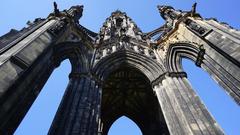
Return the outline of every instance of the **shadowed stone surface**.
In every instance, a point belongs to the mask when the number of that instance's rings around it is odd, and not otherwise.
[[[165,24],[155,30],[144,33],[140,29],[127,14],[118,10],[112,13],[110,17],[106,19],[99,33],[92,32],[78,23],[83,11],[83,6],[73,6],[68,10],[60,11],[55,3],[53,12],[45,19],[37,19],[26,28],[19,31],[13,30],[0,38],[0,134],[6,135],[13,134],[16,129],[52,72],[64,59],[69,59],[72,66],[72,70],[69,76],[69,83],[48,134],[53,135],[106,135],[113,122],[121,116],[127,116],[137,124],[144,135],[220,135],[225,134],[207,110],[192,88],[182,67],[181,58],[191,59],[197,66],[206,70],[215,81],[224,88],[229,95],[240,105],[240,32],[224,23],[218,22],[214,19],[203,19],[196,11],[196,4],[191,11],[176,10],[170,6],[158,6],[160,14],[165,20]]]

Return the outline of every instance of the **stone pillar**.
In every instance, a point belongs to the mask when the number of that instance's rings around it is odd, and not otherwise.
[[[217,53],[213,51],[212,52],[211,54],[209,53],[204,56],[203,64],[200,66],[206,71],[207,71],[210,75],[219,85],[223,87],[228,94],[233,98],[238,105],[240,105],[240,75],[239,71],[240,69],[238,66],[234,65],[225,58]]]
[[[182,39],[179,40],[187,41],[201,45],[203,45],[204,53],[202,59],[202,65],[200,61],[200,66],[209,73],[212,78],[221,86],[225,89],[228,94],[233,98],[238,105],[240,105],[240,71],[239,73],[240,67],[240,52],[239,54],[240,46],[240,32],[237,30],[231,27],[227,24],[219,22],[214,19],[205,19],[199,18],[193,17],[195,18],[188,18],[184,23],[184,25],[180,25],[179,30],[181,31],[177,32],[182,34]]]
[[[29,30],[25,32],[17,39],[6,45],[6,48],[0,50],[0,115],[0,134],[13,134],[16,129],[36,98],[40,92],[43,86],[52,72],[54,70],[55,66],[52,61],[52,48],[55,42],[59,38],[55,35],[58,33],[65,33],[64,29],[66,28],[66,23],[63,21],[51,18],[53,19],[41,19],[31,26],[28,27]]]
[[[51,135],[60,135],[58,134],[65,135],[97,135],[98,131],[98,124],[100,117],[100,106],[101,90],[98,83],[97,82],[91,75],[82,73],[81,74],[77,73],[71,73],[69,77],[70,77],[70,80],[67,88],[63,98],[49,132],[48,134]]]
[[[156,93],[158,99],[168,127],[169,131],[171,135],[220,135],[224,134],[216,122],[213,118],[208,112],[207,110],[191,87],[186,77],[173,76],[165,75],[165,77],[159,84],[154,86],[154,90]]]

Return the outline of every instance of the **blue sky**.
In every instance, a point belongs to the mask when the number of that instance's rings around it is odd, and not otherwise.
[[[158,27],[164,23],[157,10],[156,6],[160,4],[165,4],[173,6],[177,9],[190,10],[193,3],[198,2],[197,11],[205,18],[214,17],[221,21],[227,22],[232,26],[239,29],[240,27],[240,20],[239,16],[240,10],[240,0],[210,0],[212,1],[202,0],[56,0],[60,9],[67,9],[73,5],[84,4],[84,9],[83,16],[80,21],[82,25],[96,32],[98,32],[103,23],[108,16],[110,16],[111,12],[120,9],[128,14],[145,33]],[[240,135],[240,107],[236,105],[233,101],[203,70],[195,66],[194,63],[188,60],[183,61],[184,68],[188,74],[188,78],[207,107],[227,135]],[[68,75],[71,69],[68,59],[62,63],[61,66],[55,70],[44,87],[42,91],[30,110],[15,133],[15,135],[46,135],[52,120],[67,84],[68,80]],[[52,0],[43,0],[39,1],[27,0],[2,0],[0,6],[0,36],[7,32],[12,28],[19,29],[25,27],[28,20],[32,21],[38,17],[46,18],[48,14],[53,11]],[[141,134],[137,126],[131,121],[125,117],[123,117],[115,122],[109,132],[109,135],[139,135]]]

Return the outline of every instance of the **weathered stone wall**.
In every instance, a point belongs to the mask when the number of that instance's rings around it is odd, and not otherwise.
[[[0,133],[7,134],[11,134],[16,128],[37,96],[46,81],[54,68],[54,66],[51,61],[52,51],[49,47],[53,41],[53,38],[50,33],[47,32],[48,27],[49,28],[57,22],[56,20],[48,20],[45,24],[29,35],[21,40],[15,45],[9,49],[4,52],[1,56],[0,75],[0,79],[1,83],[0,88],[1,92],[0,97],[0,109],[1,107],[0,118],[1,122],[0,127]]]
[[[76,74],[70,76],[70,81],[67,88],[62,101],[59,108],[54,120],[51,128],[48,134],[51,135],[55,135],[59,134],[66,135],[74,134],[89,135],[97,135],[98,129],[98,124],[100,116],[99,117],[100,109],[100,104],[101,91],[99,85],[91,78],[90,78],[83,74],[80,74],[78,77]]]
[[[101,120],[101,109],[102,87],[110,74],[115,71],[121,68],[135,69],[146,76],[152,88],[151,90],[159,101],[157,113],[164,115],[155,123],[161,123],[167,125],[160,128],[167,128],[159,131],[151,122],[148,126],[142,127],[145,134],[159,134],[154,132],[157,131],[173,135],[207,135],[220,135],[224,133],[210,114],[192,88],[187,79],[187,75],[183,70],[181,62],[182,58],[188,58],[194,61],[196,65],[207,71],[228,93],[238,103],[240,103],[240,45],[239,31],[233,29],[227,25],[211,20],[202,19],[199,14],[196,14],[194,8],[189,12],[178,11],[169,6],[158,6],[161,16],[166,20],[166,24],[151,32],[147,33],[143,33],[129,17],[124,13],[119,11],[113,12],[111,17],[108,18],[98,34],[92,32],[79,24],[79,19],[82,15],[82,6],[74,6],[65,12],[60,12],[55,3],[55,11],[44,21],[35,26],[27,33],[5,46],[0,51],[0,134],[12,134],[15,130],[52,72],[65,59],[69,59],[72,66],[72,70],[69,76],[69,83],[62,100],[49,132],[50,135],[61,134],[67,135],[72,134],[92,135],[101,134],[106,134],[109,127],[104,129],[104,120]],[[158,33],[162,34],[155,40],[150,38]],[[147,123],[154,117],[146,117]],[[135,113],[140,116],[144,115],[136,111]]]
[[[240,100],[240,75],[238,71],[240,70],[239,63],[239,59],[237,53],[240,47],[239,43],[239,39],[235,38],[237,33],[232,33],[233,29],[227,28],[221,24],[218,23],[218,27],[225,27],[222,31],[213,26],[217,24],[214,20],[208,21],[199,18],[195,19],[194,18],[190,18],[196,25],[195,27],[200,27],[205,31],[202,35],[195,31],[194,27],[188,25],[184,23],[179,24],[178,28],[174,34],[169,38],[164,47],[165,51],[160,50],[162,57],[166,59],[167,66],[170,70],[181,71],[181,58],[185,57],[193,60],[196,64],[196,65],[201,67],[208,72],[213,79],[226,90],[229,95],[233,97],[233,98],[238,104]],[[209,25],[209,23],[214,23],[214,25]],[[230,32],[227,35],[226,31]],[[170,68],[177,67],[174,69]]]

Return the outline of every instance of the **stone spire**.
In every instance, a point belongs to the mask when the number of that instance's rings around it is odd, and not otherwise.
[[[182,14],[183,12],[179,10],[176,10],[172,7],[170,6],[160,5],[159,4],[158,9],[160,13],[163,18],[163,19],[168,20],[173,20],[177,19],[182,16]]]
[[[125,12],[122,12],[118,10],[114,12],[113,12],[109,18],[108,17],[100,30],[100,40],[107,40],[111,38],[131,37],[134,38],[138,39],[142,39],[142,33],[140,29],[137,26],[132,20],[132,19],[127,16]]]

